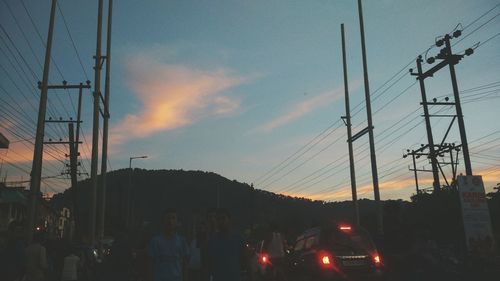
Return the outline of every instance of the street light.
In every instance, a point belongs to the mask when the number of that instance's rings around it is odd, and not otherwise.
[[[146,155],[143,156],[139,156],[131,157],[129,159],[129,169],[133,168],[132,167],[132,160],[137,159],[144,159],[149,157]]]
[[[125,220],[125,224],[128,226],[131,224],[132,220],[132,207],[133,209],[132,202],[132,196],[129,196],[133,193],[132,186],[132,171],[133,173],[132,166],[132,160],[137,159],[144,159],[148,158],[147,154],[142,156],[138,156],[130,157],[129,160],[129,178],[128,191],[127,193],[128,197],[126,201],[126,209],[125,216],[126,216]]]

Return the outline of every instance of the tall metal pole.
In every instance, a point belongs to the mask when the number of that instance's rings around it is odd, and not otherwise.
[[[357,198],[356,182],[354,160],[352,138],[352,129],[350,111],[350,109],[348,83],[347,65],[346,58],[345,37],[344,24],[341,24],[342,53],[343,63],[344,82],[345,96],[346,120],[347,134],[348,138],[347,140],[349,152],[350,170],[351,186],[353,206],[353,219],[357,226],[360,224],[359,219],[359,208]]]
[[[465,127],[461,105],[458,87],[455,73],[454,64],[450,62],[448,63],[449,67],[454,96],[459,128],[462,146],[465,167],[466,171],[466,175],[473,175],[468,146]],[[444,39],[446,46],[446,52],[451,59],[452,53],[450,41],[451,37],[447,34]]]
[[[440,187],[440,181],[439,172],[437,164],[437,156],[436,158],[434,143],[432,130],[430,120],[424,80],[422,68],[422,56],[418,56],[416,60],[418,74],[417,78],[419,81],[420,88],[424,113],[426,128],[429,147],[429,156],[431,160],[432,171],[433,175],[433,188],[434,192],[439,191]]]
[[[372,175],[374,194],[374,198],[376,203],[377,215],[377,232],[379,235],[383,235],[383,219],[382,206],[380,201],[380,197],[378,176],[376,158],[374,139],[372,116],[370,95],[368,74],[366,52],[365,44],[364,27],[363,17],[362,10],[362,5],[361,0],[358,0],[358,7],[360,27],[362,52],[363,70],[364,76],[365,96],[367,116],[368,130],[369,134],[370,154],[371,161]]]
[[[98,156],[99,134],[99,109],[101,92],[100,91],[101,69],[101,48],[102,26],[102,20],[103,0],[99,0],[98,3],[97,39],[94,71],[95,69],[94,88],[93,97],[94,101],[93,116],[93,133],[92,148],[91,171],[91,182],[89,222],[89,242],[92,246],[95,242],[96,216],[98,177],[97,179],[98,169],[98,162],[99,154]]]
[[[100,242],[104,236],[105,221],[106,201],[106,187],[107,163],[108,141],[108,133],[109,109],[110,87],[110,69],[111,47],[111,38],[112,16],[112,9],[113,1],[109,0],[107,26],[106,66],[105,81],[104,113],[103,128],[102,154],[101,171],[100,205],[99,213],[98,228],[97,235]]]
[[[41,91],[39,108],[35,141],[32,167],[30,183],[30,193],[28,209],[28,216],[25,230],[26,232],[26,242],[31,242],[33,235],[37,213],[37,201],[40,190],[43,154],[43,144],[44,132],[48,94],[48,85],[50,62],[53,37],[53,33],[57,0],[52,0],[50,17],[45,56],[43,75],[41,86]]]

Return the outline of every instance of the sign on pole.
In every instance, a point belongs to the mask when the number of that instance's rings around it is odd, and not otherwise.
[[[457,178],[459,195],[462,209],[462,214],[467,248],[471,254],[486,254],[492,252],[494,245],[494,241],[489,210],[486,197],[483,181],[481,176],[458,176]]]

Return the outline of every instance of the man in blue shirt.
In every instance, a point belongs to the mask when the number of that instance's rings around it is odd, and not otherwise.
[[[180,281],[187,280],[186,267],[188,259],[188,246],[184,238],[176,233],[177,223],[177,213],[175,209],[169,209],[164,213],[163,220],[164,228],[163,233],[156,236],[151,239],[149,247],[149,254],[152,260],[154,281]]]
[[[230,227],[230,213],[225,209],[220,209],[217,213],[218,232],[210,239],[208,246],[208,256],[209,270],[213,281],[241,281],[241,274],[244,261],[244,245],[243,240],[239,234],[231,232]]]

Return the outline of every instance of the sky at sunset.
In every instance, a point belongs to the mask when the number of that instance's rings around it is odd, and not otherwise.
[[[345,23],[347,42],[347,59],[354,134],[366,126],[366,119],[357,0],[257,0],[253,1],[229,0],[195,1],[191,0],[114,0],[111,64],[110,169],[115,170],[129,167],[129,157],[147,155],[148,159],[137,159],[132,162],[134,167],[149,169],[174,169],[210,171],[269,191],[327,201],[347,200],[351,197],[345,125],[340,118],[345,114],[340,25]],[[378,169],[382,199],[408,199],[415,190],[414,175],[408,169],[412,159],[401,157],[407,149],[416,149],[427,142],[418,83],[407,69],[416,68],[414,60],[421,53],[430,57],[440,52],[433,42],[443,35],[463,28],[462,36],[452,41],[454,51],[462,54],[468,47],[475,47],[474,55],[463,57],[456,69],[474,174],[482,175],[489,192],[500,180],[500,2],[496,0],[363,0],[368,65]],[[41,79],[50,8],[50,0],[1,0],[0,8],[0,132],[11,140],[11,148],[0,152],[1,178],[9,182],[29,180],[39,98],[36,82]],[[60,0],[56,18],[50,78],[50,84],[60,83],[64,79],[73,84],[95,79],[93,69],[96,42],[97,0]],[[52,193],[67,189],[70,181],[60,173],[66,169],[68,148],[63,145],[45,145],[42,191]],[[358,193],[361,198],[373,198],[367,134],[354,143]],[[48,118],[74,118],[78,92],[54,90],[49,91]],[[81,172],[90,172],[90,161],[92,122],[92,94],[87,89],[84,93],[81,156]],[[448,67],[425,80],[428,99],[453,97]],[[452,118],[432,118],[435,142],[441,142]],[[67,125],[47,124],[46,139],[67,139]],[[430,106],[431,114],[455,114],[454,106]],[[456,122],[451,129],[446,142],[461,143]],[[419,178],[421,187],[432,187],[431,175],[421,171]],[[419,168],[430,168],[429,160],[422,157],[417,162]],[[460,152],[458,173],[466,173]],[[451,166],[444,166],[444,173],[450,178]],[[424,71],[433,66],[424,63]]]

